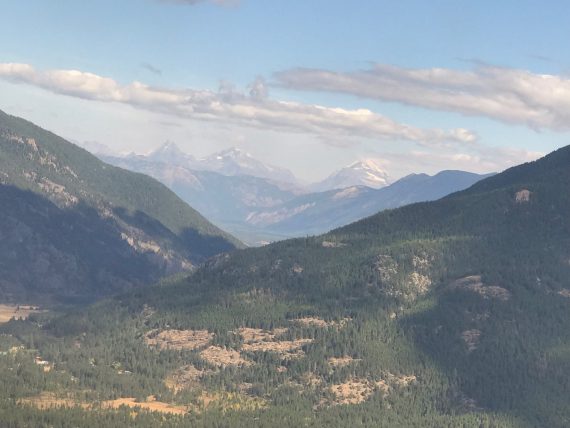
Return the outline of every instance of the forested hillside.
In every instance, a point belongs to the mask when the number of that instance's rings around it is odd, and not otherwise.
[[[3,244],[0,248],[0,297],[4,300],[37,302],[46,298],[65,299],[107,294],[155,281],[164,275],[190,269],[210,256],[235,248],[237,241],[211,224],[164,186],[154,179],[105,164],[84,150],[24,120],[0,112],[0,236]]]
[[[570,146],[540,160],[514,168],[436,202],[421,203],[381,213],[322,236],[285,241],[262,248],[241,250],[214,258],[190,276],[122,296],[70,314],[34,314],[26,321],[12,321],[2,326],[2,345],[6,351],[0,362],[5,382],[0,407],[16,427],[35,421],[57,425],[64,419],[85,426],[129,426],[129,409],[109,410],[117,402],[135,409],[137,426],[274,426],[277,420],[280,426],[493,427],[564,427],[570,425],[570,245],[570,167]],[[40,410],[48,404],[76,408]],[[40,357],[51,370],[46,371],[33,360]],[[144,411],[159,406],[163,414]]]

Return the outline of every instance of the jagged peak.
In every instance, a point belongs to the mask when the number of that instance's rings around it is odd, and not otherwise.
[[[151,156],[152,154],[167,153],[183,153],[182,151],[176,143],[172,141],[168,140],[165,143],[155,150],[151,152]]]
[[[244,150],[237,147],[232,147],[215,153],[210,156],[212,158],[252,158],[252,155]]]

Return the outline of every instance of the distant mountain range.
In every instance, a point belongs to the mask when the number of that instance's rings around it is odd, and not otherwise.
[[[0,262],[0,296],[3,300],[20,299],[47,295],[62,299],[82,299],[116,292],[153,282],[166,275],[191,269],[209,257],[239,246],[239,241],[214,226],[162,184],[152,178],[108,165],[86,151],[22,119],[0,112]]]
[[[120,167],[152,176],[168,186],[179,196],[213,222],[251,245],[287,238],[321,233],[366,217],[384,209],[398,207],[410,203],[438,199],[450,193],[464,189],[487,176],[459,171],[444,171],[432,177],[425,174],[412,175],[390,184],[388,176],[377,164],[370,160],[353,163],[312,187],[328,190],[314,192],[300,187],[289,171],[266,165],[239,149],[230,149],[199,160],[183,152],[173,143],[168,143],[148,155],[131,154],[122,156],[98,155],[105,161]]]
[[[260,210],[252,213],[246,219],[247,223],[277,235],[294,236],[303,236],[323,233],[369,216],[386,209],[390,209],[417,202],[436,200],[449,194],[469,187],[480,180],[490,175],[482,175],[461,171],[443,171],[433,176],[422,174],[414,174],[401,179],[392,184],[380,189],[374,189],[363,186],[357,186],[325,192],[302,195],[290,200],[279,206],[271,209]]]
[[[292,183],[296,183],[298,179],[288,170],[264,163],[254,158],[248,153],[238,148],[232,148],[215,153],[203,158],[197,158],[180,150],[178,146],[172,142],[168,142],[147,155],[142,155],[130,154],[123,157],[129,159],[138,159],[143,158],[148,161],[165,164],[171,166],[180,166],[197,171],[212,171],[227,176],[239,176],[248,175],[267,179],[275,182]],[[104,149],[105,146],[101,145],[95,149],[94,154],[99,155],[109,155],[109,151]]]
[[[287,169],[268,164],[256,159],[250,154],[241,149],[234,147],[212,154],[203,158],[198,158],[182,151],[174,142],[167,142],[155,150],[145,155],[132,153],[126,154],[120,154],[103,144],[95,142],[77,143],[99,157],[121,158],[130,161],[142,160],[173,166],[178,166],[195,171],[211,171],[227,176],[242,176],[247,175],[260,178],[264,178],[287,188],[294,188],[297,192],[302,191],[306,193],[332,190],[355,186],[365,186],[376,189],[384,187],[390,184],[389,176],[376,161],[369,159],[355,162],[335,172],[322,181],[308,185],[301,185],[292,172]]]

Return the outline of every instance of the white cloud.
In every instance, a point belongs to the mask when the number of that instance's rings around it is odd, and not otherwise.
[[[472,146],[478,137],[472,132],[461,128],[449,130],[437,129],[424,129],[401,123],[366,109],[351,110],[269,99],[265,82],[258,78],[250,87],[250,95],[237,92],[231,85],[223,84],[218,92],[188,89],[173,89],[152,87],[136,81],[124,86],[110,78],[75,70],[59,70],[39,71],[26,64],[0,63],[0,78],[13,82],[33,85],[55,93],[96,101],[121,103],[159,113],[197,120],[209,120],[274,130],[312,134],[324,139],[351,138],[355,137],[397,141],[411,141],[424,146],[441,146],[449,143]]]
[[[452,153],[440,151],[412,150],[402,153],[382,153],[379,162],[395,176],[402,176],[414,171],[433,173],[450,168],[481,173],[490,172],[500,172],[507,168],[538,159],[546,154],[545,153],[513,148],[483,147],[473,152],[456,152]]]
[[[351,94],[359,97],[397,102],[431,109],[449,111],[471,116],[483,116],[511,124],[521,124],[536,129],[548,129],[561,132],[570,131],[570,79],[555,75],[535,74],[524,70],[485,66],[480,66],[468,71],[461,71],[441,68],[423,69],[410,69],[378,64],[367,70],[348,72],[335,72],[324,70],[299,68],[281,72],[276,74],[277,81],[285,87],[301,90],[313,90]]]

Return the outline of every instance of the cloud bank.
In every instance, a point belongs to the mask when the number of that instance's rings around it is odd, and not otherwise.
[[[333,92],[349,94],[364,98],[395,102],[437,110],[456,112],[464,115],[488,117],[505,123],[525,125],[536,130],[545,129],[561,132],[570,131],[570,79],[555,75],[535,74],[528,71],[483,65],[468,71],[461,71],[442,68],[420,69],[413,69],[377,64],[369,69],[352,72],[336,72],[316,69],[298,68],[279,72],[275,76],[280,85],[290,89]]]
[[[356,137],[395,141],[411,141],[423,146],[438,146],[450,144],[471,146],[477,138],[473,132],[460,128],[448,130],[419,128],[398,122],[366,109],[345,109],[293,102],[274,100],[269,97],[266,84],[262,78],[257,78],[249,88],[249,94],[238,92],[230,85],[222,84],[218,92],[205,90],[161,88],[149,86],[139,82],[122,85],[113,79],[82,71],[72,70],[54,70],[40,71],[27,64],[9,63],[0,63],[0,78],[11,82],[32,85],[59,94],[95,101],[120,103],[155,112],[189,119],[215,121],[273,130],[313,134],[325,140]]]

